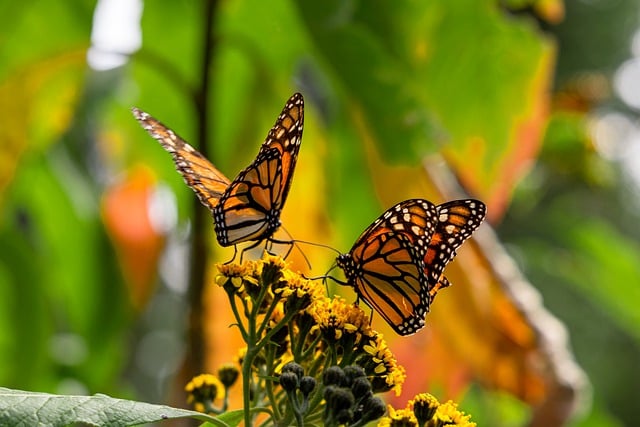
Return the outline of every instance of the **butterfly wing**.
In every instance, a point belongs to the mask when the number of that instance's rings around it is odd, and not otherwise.
[[[378,312],[399,335],[409,335],[424,327],[425,316],[429,309],[430,299],[427,279],[425,273],[424,259],[428,244],[435,229],[437,218],[436,206],[426,200],[412,199],[400,203],[386,211],[364,231],[348,254],[338,256],[337,263],[344,271],[348,282],[365,301]]]
[[[218,241],[223,247],[246,241],[267,239],[280,227],[280,214],[290,187],[302,137],[304,114],[304,102],[301,94],[296,93],[289,99],[261,147],[256,159],[234,179],[222,196],[219,204],[214,210],[214,219]]]
[[[425,258],[426,272],[428,278],[430,291],[433,298],[438,290],[451,284],[443,275],[444,268],[455,256],[459,247],[467,240],[483,221],[486,215],[486,207],[484,203],[473,199],[464,199],[447,202],[437,206],[437,225],[431,238]]]
[[[216,206],[230,183],[229,179],[227,178],[197,150],[187,143],[177,134],[147,113],[137,108],[132,108],[134,116],[145,130],[155,139],[171,154],[178,171],[183,177],[188,186],[196,193],[202,204],[211,210]]]

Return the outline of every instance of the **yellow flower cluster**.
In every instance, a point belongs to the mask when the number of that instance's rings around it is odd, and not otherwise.
[[[476,427],[476,423],[470,421],[470,416],[465,414],[457,409],[457,405],[451,401],[441,404],[438,401],[434,396],[426,393],[418,394],[413,400],[410,400],[404,409],[395,409],[389,405],[388,410],[388,415],[379,421],[378,427],[442,427],[446,426],[467,427]]]
[[[359,409],[352,416],[376,419],[384,412],[384,403],[377,397],[371,400],[380,406],[353,405],[353,398],[393,390],[399,397],[407,372],[398,362],[382,336],[370,327],[369,317],[358,305],[347,303],[344,298],[325,296],[324,287],[289,270],[285,261],[277,256],[265,255],[261,260],[245,262],[241,264],[219,264],[215,282],[227,292],[235,318],[235,323],[247,345],[237,359],[242,373],[245,407],[285,408],[292,398],[299,413],[299,426],[304,414],[305,420],[332,419],[337,422],[345,414],[338,409],[345,405]],[[475,427],[469,416],[459,411],[453,402],[439,403],[436,398],[428,394],[418,394],[403,410],[389,407],[388,415],[380,420],[379,427],[441,427],[446,426]],[[188,401],[198,410],[210,413],[220,413],[226,410],[228,387],[238,378],[239,370],[230,365],[220,371],[219,379],[212,375],[199,375],[187,385]],[[334,384],[350,384],[346,386],[324,386],[331,397],[322,399],[323,394],[309,398],[310,384],[320,384],[338,374],[336,368],[344,378]],[[273,420],[287,423],[292,414],[279,409],[272,414]],[[213,406],[214,401],[224,396],[222,407]],[[286,375],[289,390],[279,381]],[[284,372],[284,367],[297,366],[296,370]],[[254,394],[245,394],[249,389],[262,391]],[[306,406],[299,406],[301,395]],[[363,389],[363,379],[368,387]]]
[[[378,427],[414,427],[418,426],[418,422],[412,410],[407,408],[401,409],[395,409],[389,405],[388,408],[388,415],[380,419],[378,423]]]
[[[476,427],[476,423],[470,421],[471,416],[465,414],[457,409],[457,404],[449,400],[443,404],[439,405],[434,418],[435,421],[433,425],[435,427],[449,425],[463,427]]]
[[[393,389],[397,397],[401,394],[401,388],[406,378],[406,372],[403,366],[399,365],[395,357],[389,348],[386,342],[381,334],[377,334],[372,336],[367,344],[362,347],[369,357],[364,364],[369,363],[373,365],[373,370],[379,378],[384,380],[384,385],[380,384],[377,388],[376,379],[372,380],[372,384],[374,389],[388,390]]]
[[[300,308],[309,306],[314,301],[324,297],[324,289],[316,283],[310,280],[304,278],[288,269],[284,269],[281,286],[274,289],[274,293],[287,300],[285,308],[294,307]]]
[[[375,392],[394,390],[398,395],[406,376],[404,368],[399,365],[381,335],[371,329],[368,315],[357,305],[348,303],[340,297],[329,298],[324,295],[324,287],[289,270],[281,257],[266,255],[262,260],[245,262],[241,265],[231,264],[219,264],[216,283],[225,288],[231,297],[238,296],[247,308],[259,303],[264,316],[265,328],[259,328],[264,334],[273,333],[268,337],[275,360],[266,355],[256,357],[257,361],[273,360],[278,367],[291,360],[302,364],[307,357],[311,363],[326,359],[330,365],[336,364],[343,366],[356,363],[364,368]]]
[[[350,334],[354,335],[354,344],[358,343],[363,335],[370,335],[372,332],[370,328],[367,316],[357,305],[347,304],[343,298],[335,297],[333,299],[325,297],[316,299],[306,311],[314,318],[316,324],[315,328],[319,329],[325,338],[333,342],[342,340],[345,334]]]
[[[236,294],[241,295],[245,293],[245,288],[247,285],[252,286],[257,286],[259,282],[259,278],[262,271],[262,263],[254,261],[247,261],[242,264],[217,264],[217,266],[219,273],[215,278],[215,283],[222,287],[230,287],[234,289]]]

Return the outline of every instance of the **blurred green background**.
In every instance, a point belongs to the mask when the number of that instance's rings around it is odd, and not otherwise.
[[[634,426],[640,413],[635,399],[640,391],[640,214],[640,143],[637,112],[640,107],[640,5],[634,0],[539,0],[394,2],[253,0],[145,2],[122,0],[56,2],[42,1],[0,3],[0,290],[0,386],[61,393],[99,393],[177,404],[185,360],[204,366],[193,354],[193,335],[188,335],[189,314],[205,305],[201,288],[208,261],[229,259],[211,243],[211,221],[174,169],[168,155],[141,130],[129,111],[135,105],[154,115],[204,152],[230,178],[250,162],[286,99],[296,90],[304,93],[306,104],[305,136],[284,223],[293,237],[328,244],[345,251],[369,222],[401,197],[420,196],[419,187],[432,185],[425,173],[405,181],[398,178],[423,169],[426,157],[445,163],[468,193],[488,203],[490,224],[529,281],[542,293],[545,307],[566,325],[573,356],[591,382],[580,390],[573,426]],[[527,426],[531,407],[479,381],[467,381],[462,388],[461,405],[479,425]],[[331,264],[331,255],[308,248],[318,275]],[[191,250],[193,233],[208,246],[207,255]]]

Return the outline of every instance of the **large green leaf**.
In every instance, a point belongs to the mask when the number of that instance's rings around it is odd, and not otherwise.
[[[471,191],[492,205],[492,215],[498,214],[508,200],[513,184],[538,150],[545,123],[554,52],[553,43],[538,31],[532,21],[510,17],[492,2],[465,1],[455,2],[438,1],[395,4],[379,1],[374,8],[365,3],[347,5],[341,1],[318,2],[297,2],[317,53],[328,66],[333,85],[343,94],[344,113],[348,114],[358,135],[351,144],[352,150],[370,138],[386,162],[414,163],[430,152],[442,149],[457,174]]]
[[[80,422],[94,426],[130,426],[179,418],[191,418],[207,421],[216,426],[228,426],[225,422],[198,412],[165,406],[114,398],[101,394],[97,394],[93,396],[72,396],[30,392],[0,388],[0,425],[8,425],[16,427],[47,426],[62,426]]]

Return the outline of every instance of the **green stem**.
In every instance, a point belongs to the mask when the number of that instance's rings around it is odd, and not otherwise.
[[[294,409],[294,413],[296,420],[296,422],[298,427],[302,427],[304,426],[303,419],[301,412],[296,409],[295,411]],[[291,396],[295,399],[296,398],[295,393],[294,396]]]
[[[264,330],[268,325],[271,315],[275,309],[277,305],[278,300],[274,297],[273,301],[270,305],[263,317],[263,321],[258,330],[257,335],[257,336],[261,336],[263,334]]]
[[[296,313],[289,313],[271,329],[270,329],[258,343],[256,343],[256,348],[261,349],[267,344],[271,342],[271,338],[283,327],[284,327],[295,314]]]
[[[280,420],[282,416],[275,394],[274,395],[273,381],[266,381],[265,385],[267,397],[270,401],[273,413],[273,419],[276,423]],[[267,365],[273,368],[275,361],[275,348],[271,347],[267,347],[266,358]],[[273,376],[273,371],[268,374]]]
[[[321,339],[321,335],[318,335],[314,340],[306,349],[307,350],[303,350],[301,355],[303,360],[314,353],[318,344]]]
[[[251,371],[254,359],[257,353],[254,349],[251,343],[247,342],[247,351],[242,366],[243,401],[244,417],[244,426],[252,426],[251,407],[250,391],[251,383]]]
[[[237,325],[241,333],[242,337],[245,342],[248,342],[248,333],[242,322],[242,319],[238,310],[237,305],[235,299],[235,295],[232,293],[228,293],[228,296],[233,313],[236,319]],[[245,311],[246,313],[246,306]]]
[[[257,311],[256,306],[252,307],[251,313],[248,312],[247,303],[243,301],[243,305],[245,308],[245,313],[247,317],[246,339],[247,347],[247,351],[244,358],[242,367],[244,422],[245,427],[249,427],[252,425],[251,406],[251,390],[252,368],[255,358],[260,350],[259,346],[257,344],[256,327],[256,318],[250,314],[252,313]]]
[[[319,367],[325,362],[325,368],[324,367],[323,372],[328,366],[332,366],[327,364],[326,363],[327,358],[319,357],[315,359],[314,359],[311,365],[311,366],[308,367],[307,371],[307,375],[309,375],[315,377]]]
[[[301,328],[297,336],[294,336],[294,325],[292,320],[289,325],[289,329],[290,341],[292,344],[292,353],[296,362],[302,361],[304,357],[308,355],[303,349],[308,334],[312,327],[306,325],[304,329]],[[315,351],[315,345],[320,337],[320,333],[314,341],[310,347],[314,347]]]

